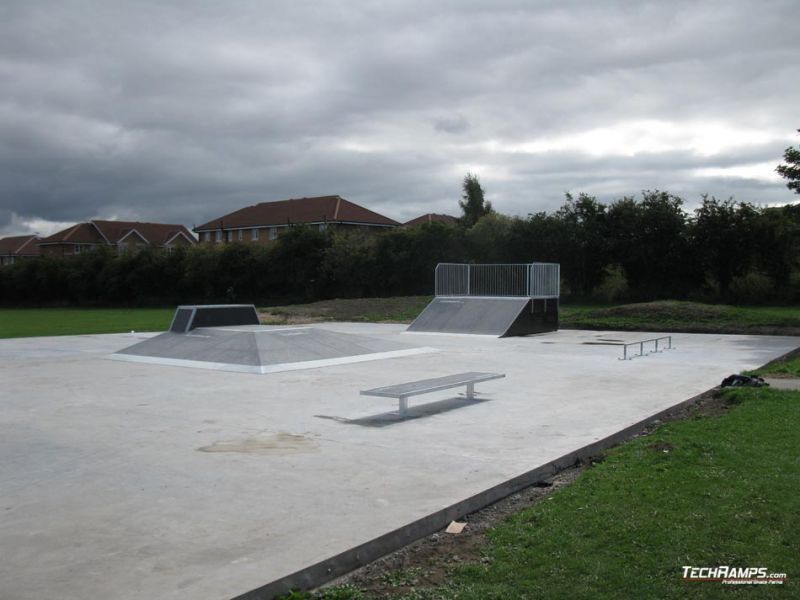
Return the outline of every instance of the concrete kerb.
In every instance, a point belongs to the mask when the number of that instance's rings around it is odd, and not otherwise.
[[[308,590],[318,587],[418,540],[443,529],[452,521],[475,512],[541,481],[579,462],[635,437],[652,424],[665,416],[694,404],[716,387],[704,392],[656,413],[613,434],[569,453],[516,477],[365,543],[231,599],[236,600],[272,600],[278,596],[287,594],[294,590]]]

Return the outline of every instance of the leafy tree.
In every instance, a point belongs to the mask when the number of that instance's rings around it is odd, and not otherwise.
[[[568,280],[574,292],[580,295],[588,296],[601,281],[605,266],[609,264],[607,232],[607,207],[592,196],[581,192],[576,200],[571,194],[567,193],[565,204],[553,215],[561,222],[564,248],[558,253],[562,276]]]
[[[701,206],[695,210],[692,226],[693,243],[697,258],[719,287],[720,294],[725,298],[733,278],[745,274],[753,265],[756,242],[755,237],[758,210],[749,203],[737,203],[732,199],[722,201],[704,194]]]
[[[512,262],[514,260],[509,255],[509,246],[508,242],[510,231],[514,221],[511,217],[497,214],[490,214],[482,218],[470,229],[466,233],[467,240],[469,247],[469,253],[475,262],[492,263]]]
[[[682,208],[683,200],[679,197],[658,190],[643,192],[643,199],[639,201],[632,197],[625,197],[612,203],[608,210],[607,226],[610,257],[613,263],[621,265],[629,283],[640,299],[679,296],[686,293],[688,287],[698,279],[702,281],[702,277],[693,275],[691,271],[695,261],[690,260],[686,227],[686,215]]]
[[[493,212],[491,203],[485,200],[484,195],[484,190],[481,185],[478,176],[468,172],[464,178],[462,187],[463,191],[462,201],[458,202],[463,212],[462,222],[468,227],[475,225],[480,218]]]
[[[787,180],[787,187],[795,191],[795,193],[800,194],[800,148],[788,147],[784,153],[784,159],[787,164],[783,164],[776,167],[776,171]],[[797,132],[800,133],[800,128]]]

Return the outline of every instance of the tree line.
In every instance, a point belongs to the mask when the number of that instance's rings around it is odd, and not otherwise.
[[[253,302],[261,305],[333,298],[432,294],[434,266],[439,262],[560,262],[563,297],[614,302],[668,298],[739,303],[794,303],[800,301],[800,204],[771,208],[705,196],[696,210],[686,212],[683,199],[664,191],[646,191],[639,197],[624,197],[606,205],[588,194],[568,195],[558,211],[533,213],[523,218],[499,215],[489,207],[465,197],[462,208],[466,213],[459,224],[432,223],[377,234],[331,229],[323,231],[296,225],[268,247],[234,243],[217,247],[204,245],[167,251],[152,249],[118,255],[113,249],[101,249],[72,257],[58,258],[44,256],[0,268],[0,302],[7,306],[69,305],[86,306],[136,306],[223,302]]]

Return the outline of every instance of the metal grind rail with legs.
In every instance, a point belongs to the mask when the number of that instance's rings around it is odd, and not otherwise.
[[[436,266],[435,277],[435,297],[524,297],[540,299],[558,299],[560,292],[560,265],[555,263],[470,264],[441,263]]]
[[[663,336],[655,338],[649,339],[623,344],[623,357],[619,360],[631,360],[636,357],[645,356],[650,353],[655,353],[660,351],[673,349],[672,342],[672,336]],[[630,347],[634,347],[639,346],[639,354],[634,354],[629,356],[628,349]],[[649,344],[654,343],[654,349],[646,354],[645,351],[645,344]],[[661,350],[659,350],[659,341],[667,339],[667,345],[664,349],[663,345]]]

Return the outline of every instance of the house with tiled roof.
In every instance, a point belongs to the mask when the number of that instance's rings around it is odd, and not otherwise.
[[[217,218],[194,228],[199,237],[200,242],[209,243],[242,242],[264,244],[276,239],[281,232],[294,225],[306,225],[324,230],[329,227],[375,231],[383,230],[399,227],[400,223],[336,195],[318,197],[290,199],[260,203],[240,209]]]
[[[439,222],[451,224],[454,224],[458,222],[457,218],[453,216],[445,214],[428,213],[407,221],[403,225],[403,227],[412,227],[426,223]]]
[[[38,246],[42,254],[62,256],[79,254],[103,246],[111,246],[122,252],[151,247],[170,249],[181,246],[190,246],[196,243],[196,239],[185,226],[176,224],[98,220],[93,220],[87,222],[79,223],[40,240]]]
[[[12,264],[21,259],[36,257],[40,255],[40,251],[37,245],[37,243],[40,238],[36,235],[24,235],[22,236],[13,236],[0,239],[0,265]]]

